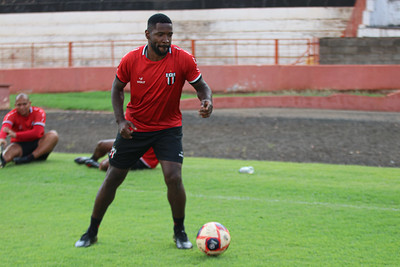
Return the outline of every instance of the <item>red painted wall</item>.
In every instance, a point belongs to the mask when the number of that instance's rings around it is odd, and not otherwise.
[[[206,80],[214,91],[262,91],[285,90],[327,89],[343,90],[368,89],[400,89],[400,79],[396,78],[400,76],[400,65],[328,65],[306,66],[279,66],[272,65],[270,66],[205,66],[201,67],[202,72]]]
[[[400,112],[400,89],[398,92],[390,94],[386,96],[378,97],[343,94],[332,95],[327,97],[307,96],[265,96],[243,97],[218,97],[213,99],[213,104],[216,109],[231,108],[259,108],[263,107],[290,108],[302,108],[321,109],[344,110],[374,111],[395,112]],[[185,99],[181,101],[181,109],[199,109],[199,101],[196,99]]]
[[[244,92],[284,90],[324,89],[345,90],[365,89],[369,90],[384,89],[400,89],[400,65],[327,65],[305,66],[282,66],[278,65],[246,66],[200,66],[203,76],[214,92],[233,92],[237,91]],[[26,92],[31,93],[60,92],[93,91],[110,90],[115,74],[116,68],[110,67],[94,67],[88,68],[8,69],[0,70],[0,84],[10,84],[10,93]],[[187,83],[184,88],[185,91],[194,91]]]
[[[115,76],[115,68],[104,67],[102,68],[44,68],[22,69],[10,69],[0,70],[0,83],[10,85],[10,93],[17,93],[21,92],[34,93],[59,92],[95,91],[103,91],[111,89],[112,82]]]
[[[0,84],[0,110],[2,110],[9,109],[10,105],[9,104],[9,86],[4,84]]]

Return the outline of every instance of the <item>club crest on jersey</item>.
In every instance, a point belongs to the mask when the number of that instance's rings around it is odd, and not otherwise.
[[[174,84],[175,80],[175,75],[177,74],[173,73],[166,73],[167,83],[169,85],[170,85]]]
[[[110,158],[113,158],[116,152],[117,151],[115,147],[113,146],[110,152],[109,153]]]

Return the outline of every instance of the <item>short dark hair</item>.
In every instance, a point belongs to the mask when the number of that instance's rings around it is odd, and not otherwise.
[[[170,18],[164,14],[160,13],[159,13],[152,15],[148,20],[147,27],[148,31],[151,27],[155,27],[157,23],[168,23],[172,24],[172,22]]]

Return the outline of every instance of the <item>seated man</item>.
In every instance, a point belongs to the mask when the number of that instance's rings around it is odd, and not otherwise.
[[[31,102],[29,99],[28,95],[22,93],[16,96],[15,108],[5,115],[0,133],[0,145],[5,148],[4,152],[0,154],[0,168],[4,167],[8,162],[13,161],[17,164],[29,163],[34,160],[46,160],[49,154],[51,153],[58,142],[58,133],[53,130],[45,133],[45,129],[46,115],[43,109],[31,106]],[[10,137],[10,143],[7,147],[6,137]]]
[[[98,168],[105,171],[108,169],[109,163],[108,157],[100,162],[99,164],[97,159],[99,159],[108,153],[112,148],[115,139],[107,139],[105,140],[100,140],[97,144],[93,153],[91,157],[79,157],[74,160],[77,164],[84,164],[89,167]],[[152,148],[150,148],[131,168],[131,170],[146,169],[152,169],[156,167],[158,163],[158,161]]]

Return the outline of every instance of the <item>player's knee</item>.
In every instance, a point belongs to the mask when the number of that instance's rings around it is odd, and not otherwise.
[[[99,148],[103,148],[104,146],[104,142],[105,141],[102,140],[98,141],[98,142],[96,146]]]
[[[50,130],[47,134],[48,137],[57,142],[58,142],[59,138],[58,132],[54,130]]]
[[[182,179],[180,174],[176,173],[170,173],[165,176],[165,182],[167,185],[168,186],[178,186],[182,184]]]
[[[104,185],[117,188],[124,180],[129,170],[130,169],[122,169],[116,168],[112,166],[109,166],[109,168],[107,170],[106,176],[104,181]]]
[[[96,149],[104,151],[108,151],[107,150],[111,149],[108,143],[110,143],[106,140],[102,140],[98,141],[98,142],[96,146]]]
[[[10,162],[13,158],[17,157],[21,157],[23,153],[22,147],[19,144],[15,143],[10,143],[6,148],[5,152],[3,153],[3,157],[6,162]]]
[[[97,142],[96,149],[99,150],[103,151],[107,151],[111,149],[114,142],[114,140],[108,139],[104,139],[106,140],[101,140]]]

